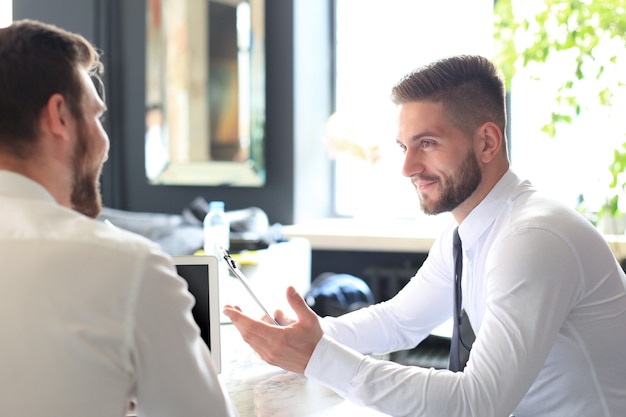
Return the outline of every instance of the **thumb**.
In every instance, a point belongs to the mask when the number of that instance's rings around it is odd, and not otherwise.
[[[318,319],[316,314],[308,305],[305,301],[303,297],[296,291],[294,287],[290,286],[287,289],[287,299],[291,307],[297,316],[299,321],[305,320]]]

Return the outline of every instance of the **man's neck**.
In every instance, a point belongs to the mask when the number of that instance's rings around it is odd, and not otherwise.
[[[59,204],[71,209],[70,196],[71,183],[67,186],[63,186],[68,182],[61,179],[67,176],[60,170],[51,165],[49,161],[39,161],[35,158],[29,159],[23,159],[4,154],[0,154],[0,170],[10,171],[24,176],[42,185],[53,197]]]
[[[468,216],[471,211],[481,203],[505,174],[509,168],[508,160],[506,163],[498,164],[497,168],[493,165],[492,169],[483,171],[483,177],[481,182],[473,194],[458,206],[451,212],[457,223],[460,225],[464,219]]]

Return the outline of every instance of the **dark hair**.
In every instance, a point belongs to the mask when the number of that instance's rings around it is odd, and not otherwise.
[[[496,123],[504,136],[506,123],[505,88],[501,75],[495,66],[487,59],[481,56],[461,55],[443,59],[420,68],[406,75],[392,89],[391,99],[397,105],[417,101],[430,101],[442,104],[445,117],[457,128],[468,135],[472,135],[477,127],[488,121]]]
[[[0,148],[12,153],[19,157],[25,157],[29,154],[37,134],[39,114],[53,94],[61,94],[66,100],[71,111],[75,117],[82,118],[82,90],[79,69],[85,69],[91,75],[98,87],[102,87],[100,76],[103,70],[97,50],[83,37],[51,25],[32,20],[20,20],[7,27],[0,29]]]

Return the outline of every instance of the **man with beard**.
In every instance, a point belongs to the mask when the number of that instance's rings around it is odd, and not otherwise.
[[[510,169],[505,142],[506,113],[503,82],[493,64],[481,56],[457,56],[441,60],[410,73],[392,89],[392,99],[399,109],[397,141],[405,155],[402,171],[416,187],[424,213],[433,214],[450,211],[454,220],[435,242],[427,258],[410,282],[391,300],[338,317],[318,318],[292,287],[287,290],[288,299],[298,318],[291,319],[276,311],[279,327],[244,316],[237,307],[226,306],[225,311],[247,341],[266,362],[303,374],[327,386],[348,399],[394,416],[538,416],[623,416],[626,409],[626,361],[622,360],[626,341],[626,277],[601,234],[577,212],[542,195]],[[449,370],[434,370],[377,360],[366,355],[412,348],[454,313],[456,334],[469,319],[476,336],[472,347],[469,333],[453,339]],[[472,349],[465,368],[460,362],[456,341]],[[461,254],[463,270],[457,274],[455,252]],[[452,243],[459,232],[462,249]]]
[[[100,84],[102,65],[94,48],[83,37],[40,22],[24,20],[0,30],[0,330],[0,416],[125,416],[131,401],[137,401],[139,413],[151,416],[232,416],[236,415],[220,384],[206,348],[190,312],[194,301],[182,279],[177,274],[171,259],[147,239],[109,226],[94,219],[102,209],[98,181],[110,144],[100,120],[106,109],[93,82]]]

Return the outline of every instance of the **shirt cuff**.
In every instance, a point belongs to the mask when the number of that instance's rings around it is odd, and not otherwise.
[[[340,344],[330,337],[325,334],[317,344],[308,363],[304,373],[306,377],[326,386],[335,391],[336,393],[345,397],[349,392],[354,378],[365,356],[352,349]]]

